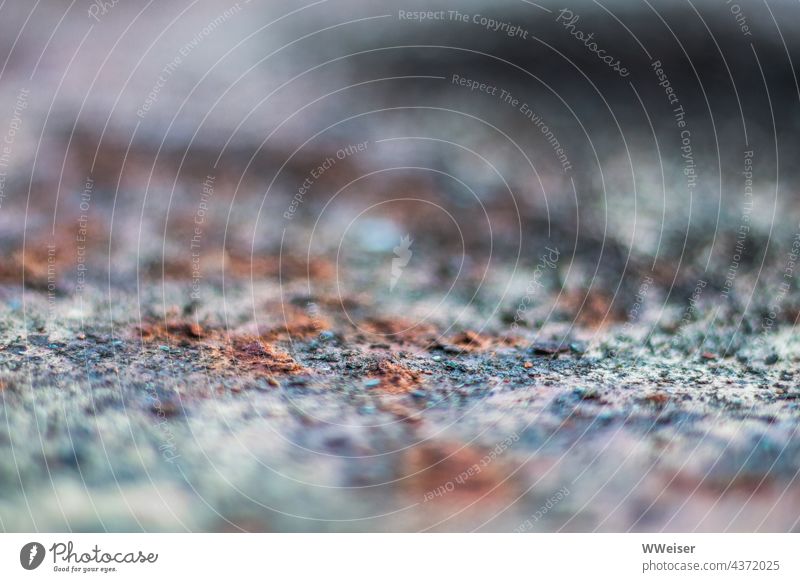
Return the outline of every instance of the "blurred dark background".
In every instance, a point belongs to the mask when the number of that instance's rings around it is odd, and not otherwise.
[[[274,254],[281,244],[322,254],[334,252],[350,219],[373,202],[417,197],[447,207],[463,227],[466,248],[475,259],[494,249],[494,260],[535,263],[539,248],[550,240],[576,256],[575,286],[590,280],[613,294],[621,281],[631,297],[643,273],[651,273],[683,301],[701,276],[721,291],[734,254],[768,281],[759,264],[782,263],[797,227],[796,139],[800,98],[796,73],[798,18],[793,2],[525,2],[287,2],[182,2],[159,4],[118,0],[114,3],[7,2],[2,9],[0,97],[8,120],[21,90],[29,89],[22,126],[15,139],[0,218],[3,245],[14,255],[27,228],[28,245],[44,244],[80,214],[79,199],[88,176],[94,181],[91,278],[125,284],[136,271],[187,277],[185,249],[203,180],[214,174],[216,202],[205,232],[207,248],[245,258],[253,251]],[[385,220],[441,249],[462,247],[445,216],[420,211],[417,201],[401,200],[381,208]],[[291,221],[281,218],[310,171],[341,146],[366,140],[373,144],[365,153],[349,157],[315,182]],[[587,34],[629,72],[623,78],[570,32]],[[547,133],[498,95],[507,90],[541,119]],[[453,74],[497,88],[495,96],[453,84]],[[745,151],[753,151],[753,197],[745,195]],[[694,183],[688,183],[681,130],[687,129]],[[437,11],[445,18],[420,21],[401,17],[400,12]],[[483,17],[518,28],[513,36],[481,24]],[[743,272],[735,283],[746,297],[758,283]],[[311,246],[307,230],[318,220],[324,234]],[[745,219],[748,243],[736,254],[736,238]],[[677,127],[675,105],[684,107],[686,127]],[[666,78],[678,101],[671,104],[662,84]],[[579,18],[566,28],[561,9]],[[468,21],[453,19],[448,11],[459,11]]]

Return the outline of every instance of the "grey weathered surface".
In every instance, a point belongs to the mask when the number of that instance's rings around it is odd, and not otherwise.
[[[800,309],[795,270],[799,247],[797,179],[787,160],[795,158],[799,93],[769,12],[751,15],[769,99],[750,45],[720,7],[696,2],[714,29],[737,81],[738,95],[719,78],[727,69],[709,53],[703,24],[670,5],[657,6],[669,20],[683,19],[682,39],[710,100],[653,14],[611,2],[670,73],[693,130],[700,186],[688,193],[674,117],[643,52],[591,3],[574,4],[610,50],[627,58],[636,74],[621,84],[539,10],[509,2],[496,7],[498,17],[521,23],[564,53],[446,23],[417,26],[391,17],[325,31],[258,61],[297,37],[349,20],[397,12],[395,4],[348,2],[351,12],[322,8],[265,30],[224,56],[239,41],[291,7],[243,3],[185,56],[147,112],[137,115],[162,68],[230,5],[206,1],[179,18],[180,5],[138,15],[139,6],[121,2],[98,22],[89,21],[84,9],[70,11],[45,51],[44,43],[62,14],[50,6],[28,22],[12,52],[11,43],[28,15],[27,3],[11,0],[0,11],[0,56],[10,58],[0,78],[0,139],[16,126],[0,208],[0,530],[218,531],[507,530],[532,531],[796,531],[800,520],[799,349],[795,325]],[[569,152],[572,170],[563,172],[550,145],[514,107],[450,83],[453,73],[484,80],[525,99],[546,118]],[[259,105],[259,100],[299,73],[329,59],[377,47],[381,50],[313,70]],[[793,7],[776,4],[774,14],[791,40]],[[465,47],[497,56],[440,48],[385,49],[402,43]],[[744,151],[753,151],[753,193],[745,195]],[[556,94],[502,61],[516,62],[548,80]],[[317,173],[302,202],[292,205],[296,191]],[[482,2],[464,2],[461,10],[490,12]],[[595,83],[590,85],[565,59],[566,55]],[[410,74],[438,79],[385,81]]]

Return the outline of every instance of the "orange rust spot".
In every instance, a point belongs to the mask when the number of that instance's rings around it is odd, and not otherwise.
[[[381,389],[385,392],[391,394],[403,394],[411,391],[418,387],[421,383],[421,374],[402,365],[388,360],[383,360],[377,363],[377,369],[369,377],[381,379]]]
[[[203,349],[202,357],[211,370],[222,372],[232,372],[236,373],[249,372],[259,376],[265,376],[272,385],[278,385],[270,376],[275,375],[308,373],[307,369],[295,361],[289,354],[256,336],[246,335],[227,337],[220,331],[210,330],[196,323],[174,320],[165,322],[143,324],[139,329],[145,342],[160,341],[180,341],[184,346],[193,341]]]
[[[302,310],[294,308],[289,311],[286,317],[287,321],[269,328],[260,334],[261,338],[269,341],[273,341],[277,339],[309,339],[314,337],[324,330],[330,329],[331,325],[330,321],[319,314],[312,316]]]
[[[226,350],[233,360],[233,364],[243,365],[245,369],[260,374],[298,374],[306,372],[305,368],[299,364],[287,353],[257,338],[245,338],[234,338],[230,347]]]
[[[145,323],[138,327],[139,333],[144,341],[169,340],[198,340],[206,337],[210,334],[205,328],[196,322],[192,322],[176,320],[162,322],[151,322]]]

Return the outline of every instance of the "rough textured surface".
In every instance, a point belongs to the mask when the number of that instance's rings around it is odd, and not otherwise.
[[[82,298],[100,313],[93,317],[75,298],[59,297],[54,307],[57,327],[22,314],[46,308],[43,296],[26,292],[26,306],[4,306],[2,336],[3,457],[0,514],[5,529],[235,529],[258,530],[515,529],[565,486],[570,494],[531,527],[535,530],[791,529],[797,519],[800,448],[796,432],[800,397],[795,378],[797,337],[777,332],[765,338],[739,331],[740,345],[729,347],[730,328],[706,334],[713,310],[702,309],[678,330],[681,312],[662,317],[659,328],[606,326],[592,331],[563,322],[511,333],[497,318],[485,324],[479,337],[470,329],[446,332],[434,316],[422,331],[384,332],[381,339],[355,328],[345,316],[321,307],[313,319],[299,308],[282,323],[280,313],[262,308],[280,299],[273,283],[239,283],[223,300],[216,288],[204,287],[201,305],[188,306],[180,284],[158,289],[167,311],[140,319],[134,313],[142,301],[120,292],[112,304],[99,294]],[[358,305],[355,322],[389,331],[410,326],[385,306]],[[288,304],[301,304],[310,298],[283,292]],[[545,297],[531,315],[550,309]],[[414,311],[415,301],[404,299],[404,313]],[[255,295],[257,319],[246,309]]]
[[[700,186],[687,193],[682,144],[671,109],[644,53],[595,2],[574,3],[611,53],[624,55],[634,74],[622,83],[540,9],[514,2],[497,3],[498,17],[520,23],[560,51],[452,23],[416,24],[396,19],[396,4],[350,1],[340,10],[318,9],[257,34],[255,30],[294,8],[289,2],[243,3],[185,55],[147,111],[138,114],[162,68],[229,5],[204,1],[178,19],[179,4],[144,12],[124,1],[95,23],[84,12],[46,8],[24,25],[30,9],[22,0],[0,6],[0,105],[0,138],[11,115],[21,113],[0,202],[0,530],[227,531],[797,531],[800,523],[800,338],[797,333],[798,180],[785,160],[796,159],[800,95],[770,12],[750,13],[760,62],[723,5],[695,2],[710,23],[737,79],[746,78],[735,95],[698,19],[655,1],[669,22],[681,21],[682,47],[695,57],[693,73],[653,12],[609,2],[668,71],[692,127]],[[564,172],[548,143],[513,106],[448,81],[454,73],[493,83],[532,103],[568,148],[573,171]],[[797,11],[774,7],[789,40]],[[522,64],[553,84],[548,89],[503,61]],[[745,194],[748,147],[755,152],[750,197]],[[309,70],[339,56],[378,47],[382,50]],[[464,44],[502,60],[440,47]],[[743,100],[749,134],[743,136],[737,100]],[[461,10],[490,11],[484,2],[462,2]],[[284,92],[280,84],[310,69]]]

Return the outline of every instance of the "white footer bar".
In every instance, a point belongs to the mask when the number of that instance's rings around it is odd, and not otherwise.
[[[167,580],[216,579],[239,582],[247,580],[403,581],[540,580],[749,580],[800,580],[798,537],[786,534],[327,534],[0,534],[0,580]]]

